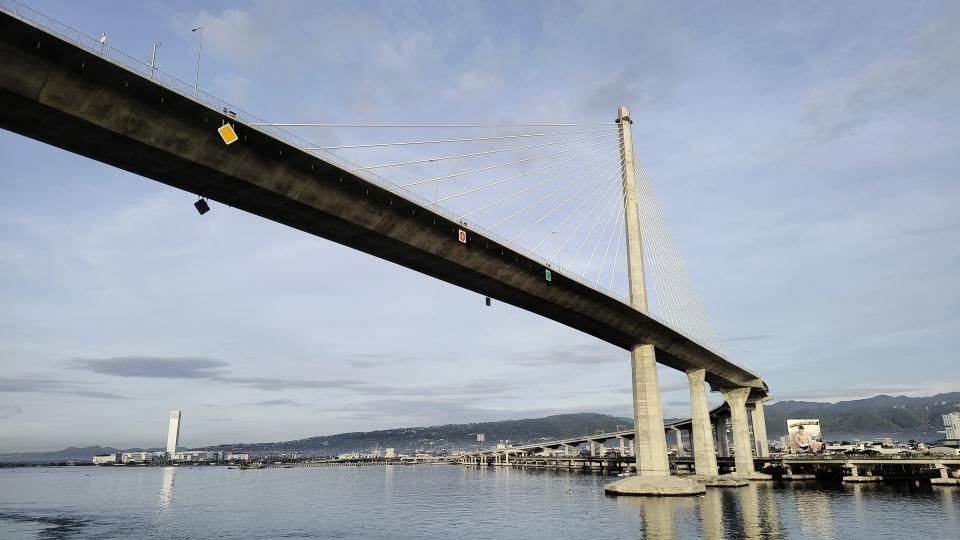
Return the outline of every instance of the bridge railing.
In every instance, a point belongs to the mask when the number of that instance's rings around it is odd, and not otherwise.
[[[191,84],[158,69],[149,62],[136,58],[58,20],[42,13],[17,0],[0,0],[0,9],[38,28],[100,56],[138,75],[170,89],[185,97],[212,108],[216,112],[235,119],[250,128],[295,146],[328,163],[349,171],[362,178],[394,193],[410,202],[455,222],[473,232],[481,234],[542,265],[557,274],[568,278],[625,304],[631,304],[626,297],[565,267],[522,247],[494,232],[408,190],[337,155],[321,149],[307,149],[319,146],[200,89]],[[736,366],[719,351],[672,326],[660,317],[647,313],[650,317],[691,341],[697,343]]]

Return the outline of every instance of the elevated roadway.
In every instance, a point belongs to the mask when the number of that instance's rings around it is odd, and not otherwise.
[[[565,446],[576,447],[590,442],[597,443],[618,439],[631,440],[635,438],[635,430],[631,427],[630,429],[566,438],[512,446],[508,448],[491,448],[477,452],[471,452],[466,455],[490,455],[506,453],[515,453],[520,454],[545,449],[559,448]],[[692,426],[692,420],[688,418],[664,422],[664,430],[676,430],[690,431]],[[727,403],[723,403],[710,411],[710,418],[724,418],[729,417],[729,408]]]

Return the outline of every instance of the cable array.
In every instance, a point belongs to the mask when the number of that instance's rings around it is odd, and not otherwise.
[[[315,142],[304,146],[307,150],[335,156],[352,165],[346,169],[358,175],[385,175],[397,193],[409,192],[459,216],[469,218],[499,236],[521,243],[550,262],[554,271],[574,275],[606,291],[616,282],[615,276],[626,273],[609,254],[619,250],[620,241],[614,241],[613,234],[623,232],[610,221],[616,197],[620,165],[619,126],[613,122],[574,123],[570,122],[410,124],[314,123],[277,122],[269,126],[309,129]],[[601,200],[607,204],[602,216],[595,211]],[[567,268],[557,264],[560,260],[570,260]],[[412,136],[404,137],[388,136],[401,132]],[[586,256],[596,253],[593,261]],[[592,249],[599,244],[606,249]]]
[[[663,212],[652,185],[640,160],[635,158],[635,174],[637,185],[637,202],[641,224],[646,273],[652,279],[659,315],[670,325],[718,354],[723,354],[718,338],[710,323],[701,300],[693,284],[673,236],[666,222]]]
[[[627,281],[625,249],[622,144],[619,127],[614,123],[580,123],[552,122],[513,124],[400,124],[316,123],[273,123],[268,125],[315,129],[330,141],[325,144],[308,144],[306,150],[334,154],[355,165],[347,170],[363,175],[373,171],[387,175],[396,192],[410,191],[437,206],[474,221],[495,234],[521,244],[546,259],[553,270],[573,274],[603,290],[625,293]],[[646,273],[653,293],[652,309],[668,324],[718,353],[721,349],[690,279],[646,172],[638,159],[634,162]],[[403,140],[377,136],[386,131],[399,132],[416,134]]]

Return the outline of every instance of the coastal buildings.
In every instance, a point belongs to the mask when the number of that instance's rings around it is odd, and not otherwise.
[[[92,461],[93,465],[110,465],[121,462],[121,453],[112,453],[108,454],[105,454],[93,456]]]

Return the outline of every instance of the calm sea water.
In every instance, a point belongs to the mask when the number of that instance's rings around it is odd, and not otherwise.
[[[708,491],[705,497],[675,499],[617,498],[604,495],[602,487],[610,478],[564,471],[485,469],[422,465],[416,466],[275,469],[241,471],[218,467],[182,468],[41,468],[0,470],[0,539],[41,538],[151,538],[162,539],[247,538],[776,538],[788,539],[915,538],[960,538],[960,488],[916,488],[908,484],[878,486],[759,483],[743,488]]]

